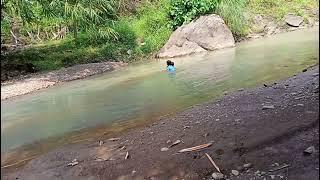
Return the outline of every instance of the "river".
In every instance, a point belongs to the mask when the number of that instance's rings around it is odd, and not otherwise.
[[[165,71],[167,59],[132,65],[120,70],[95,76],[85,79],[66,83],[28,95],[1,102],[1,150],[2,154],[25,145],[35,143],[34,147],[39,146],[39,141],[43,145],[49,138],[62,137],[70,133],[91,131],[95,128],[102,127],[116,129],[122,124],[122,126],[131,122],[130,127],[137,119],[146,123],[157,117],[182,110],[192,105],[204,102],[223,95],[225,91],[229,92],[241,88],[247,88],[271,83],[277,80],[286,78],[312,65],[319,63],[318,28],[279,34],[271,37],[239,43],[235,48],[230,48],[212,52],[193,55],[172,59],[178,71],[174,74],[169,74]]]

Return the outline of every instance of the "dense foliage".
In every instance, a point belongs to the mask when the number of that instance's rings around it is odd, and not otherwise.
[[[194,19],[195,17],[212,12],[216,9],[218,5],[220,0],[171,0],[170,5],[170,17],[172,20],[171,25],[174,29],[180,26],[185,23],[187,23]]]

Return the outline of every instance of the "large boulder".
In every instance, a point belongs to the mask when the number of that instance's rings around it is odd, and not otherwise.
[[[162,58],[168,58],[186,55],[198,52],[211,51],[223,48],[235,46],[235,41],[233,36],[230,30],[220,16],[213,14],[210,15],[202,16],[188,24],[182,26],[175,30],[171,36],[168,42],[165,44],[157,55],[157,57]]]

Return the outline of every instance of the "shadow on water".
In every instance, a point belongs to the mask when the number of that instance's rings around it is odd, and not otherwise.
[[[75,81],[32,94],[11,100],[1,102],[1,152],[2,157],[1,166],[19,162],[23,164],[22,160],[32,158],[57,147],[72,143],[84,141],[96,141],[100,138],[114,136],[129,129],[145,125],[156,120],[160,116],[180,111],[192,105],[204,102],[222,95],[224,91],[230,91],[240,88],[248,88],[286,78],[319,61],[318,52],[318,30],[312,29],[310,30],[293,32],[253,41],[240,43],[237,47],[212,52],[193,55],[173,59],[178,70],[173,74],[168,74],[165,70],[165,59],[143,64],[133,65],[122,70],[101,75],[79,81]]]

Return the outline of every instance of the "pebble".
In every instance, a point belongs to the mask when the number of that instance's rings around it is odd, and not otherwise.
[[[240,175],[239,174],[239,171],[235,170],[232,170],[231,173],[236,176]]]
[[[224,178],[224,175],[221,173],[216,172],[212,174],[212,176],[214,180],[219,180]]]
[[[313,73],[312,76],[318,76],[320,74],[318,73]]]
[[[275,179],[275,175],[270,175],[271,180],[272,179]]]
[[[270,109],[274,109],[275,108],[274,105],[266,105],[262,107],[262,110]]]
[[[304,106],[304,104],[297,104],[297,106]]]
[[[245,88],[242,88],[238,89],[238,91],[243,91],[244,89]]]
[[[252,164],[250,163],[246,163],[248,164],[244,164],[243,167],[246,168],[251,168],[252,166]]]
[[[220,119],[215,119],[215,121],[220,121]]]
[[[316,152],[316,150],[314,146],[311,146],[306,149],[304,151],[305,154],[311,154]]]
[[[303,69],[302,72],[306,72],[307,70],[308,69]]]
[[[162,150],[160,151],[164,152],[169,150],[169,148],[165,147],[164,147],[160,149]]]

